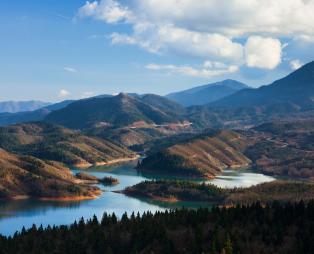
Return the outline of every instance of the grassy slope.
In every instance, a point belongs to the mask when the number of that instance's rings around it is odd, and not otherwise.
[[[97,194],[98,190],[97,188],[78,184],[76,177],[75,179],[70,170],[58,162],[45,161],[29,156],[19,156],[8,152],[0,148],[0,198],[12,198],[22,196],[29,196],[38,198],[43,197],[47,198],[70,197],[75,197],[80,196],[91,197]]]
[[[155,171],[171,174],[175,174],[197,176],[213,177],[218,174],[224,169],[230,167],[246,167],[251,161],[241,153],[245,146],[246,142],[245,138],[239,134],[231,131],[217,131],[194,137],[180,142],[180,143],[172,145],[148,156],[148,157],[143,160],[139,168],[144,170]]]
[[[81,164],[94,164],[98,162],[107,162],[118,159],[134,157],[134,154],[127,149],[113,143],[109,141],[93,137],[86,136],[79,132],[71,130],[55,125],[38,122],[36,123],[27,123],[0,128],[0,147],[12,152],[30,155],[43,159],[59,161],[70,165]]]

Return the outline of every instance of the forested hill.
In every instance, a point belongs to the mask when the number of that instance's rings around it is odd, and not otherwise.
[[[120,127],[129,125],[141,121],[151,124],[161,124],[178,122],[184,120],[181,114],[184,110],[181,106],[162,97],[154,95],[140,96],[132,96],[122,93],[113,97],[101,97],[92,98],[75,102],[64,108],[53,112],[46,117],[46,121],[58,124],[75,129],[84,129],[98,126],[111,127]]]
[[[196,177],[203,177],[212,178],[226,168],[233,167],[245,167],[250,164],[250,160],[242,154],[247,142],[245,137],[233,131],[224,130],[222,131],[209,131],[201,135],[186,139],[178,143],[171,144],[167,144],[167,147],[161,149],[148,155],[148,157],[143,160],[139,166],[139,170],[157,172],[167,174],[182,175]]]

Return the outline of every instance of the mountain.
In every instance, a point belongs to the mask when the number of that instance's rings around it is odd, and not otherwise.
[[[272,83],[272,84],[255,89],[245,89],[211,104],[213,106],[233,108],[236,107],[252,107],[254,106],[263,107],[271,105],[277,106],[277,110],[280,106],[283,112],[286,108],[288,112],[291,108],[293,109],[302,111],[305,110],[314,109],[314,61],[307,64],[285,77]]]
[[[160,124],[178,122],[182,120],[180,112],[184,111],[179,105],[159,96],[151,95],[138,98],[122,93],[118,95],[111,97],[93,98],[77,101],[60,110],[52,111],[45,119],[45,121],[55,123],[69,128],[80,129],[92,128],[96,126],[105,127],[120,127],[130,125],[139,122],[144,122],[150,124]]]
[[[81,167],[86,167],[99,164],[108,164],[113,162],[124,161],[134,159],[135,155],[134,153],[125,148],[107,140],[84,135],[78,131],[70,130],[60,126],[41,122],[34,122],[15,125],[0,128],[0,147],[8,151],[20,154],[33,156],[45,160],[57,161],[62,162],[68,165],[73,165]]]
[[[58,110],[68,105],[74,101],[72,100],[68,100],[49,105],[39,109],[33,111],[29,111],[13,113],[0,113],[0,126],[4,126],[21,123],[26,122],[36,121],[40,121],[44,119],[49,113],[55,110]]]
[[[169,175],[179,175],[195,177],[201,177],[212,178],[221,173],[222,169],[233,167],[245,167],[249,165],[250,161],[242,152],[246,146],[246,138],[243,136],[235,132],[224,130],[222,131],[208,131],[204,134],[198,135],[191,138],[170,144],[156,152],[150,153],[148,155],[138,166],[139,169],[143,171],[163,173]]]
[[[249,128],[269,121],[290,120],[313,118],[314,112],[314,61],[307,64],[285,77],[272,83],[272,84],[255,89],[244,89],[234,94],[212,103],[201,106],[192,106],[187,109],[187,116],[190,121],[193,122],[193,126],[201,128],[229,128],[238,129]]]
[[[166,96],[166,97],[179,103],[184,106],[199,105],[204,105],[218,100],[228,96],[248,87],[248,86],[240,82],[233,80],[228,79],[220,82],[205,85],[186,90],[180,92],[172,93]]]
[[[36,101],[32,100],[33,101],[8,101],[0,102],[0,113],[6,112],[9,113],[14,113],[28,111],[32,111],[51,105],[51,103],[44,102],[40,101]]]
[[[16,199],[32,197],[33,198],[64,199],[74,199],[78,198],[82,199],[89,198],[94,198],[101,193],[98,188],[85,185],[80,183],[80,181],[74,177],[69,169],[65,167],[60,163],[48,161],[44,161],[30,156],[23,156],[10,153],[0,148],[0,198],[16,198]]]

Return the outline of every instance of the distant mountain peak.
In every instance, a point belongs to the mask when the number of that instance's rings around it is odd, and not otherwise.
[[[208,84],[196,87],[179,92],[169,94],[166,97],[175,101],[182,105],[187,106],[198,105],[202,105],[207,104],[228,96],[238,91],[243,89],[248,88],[248,86],[238,81],[230,79],[227,79],[222,81]]]
[[[269,85],[263,86],[256,89],[244,89],[220,100],[212,103],[212,106],[225,107],[254,107],[252,106],[260,107],[280,105],[284,108],[290,108],[288,107],[298,108],[302,110],[314,109],[314,104],[312,99],[314,96],[314,61],[306,64],[297,70],[291,73],[285,77],[275,81]]]

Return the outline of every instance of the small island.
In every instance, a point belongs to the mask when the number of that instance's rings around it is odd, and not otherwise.
[[[146,198],[158,201],[171,202],[187,201],[198,202],[207,202],[211,204],[218,205],[252,204],[258,201],[264,204],[270,203],[274,201],[285,202],[289,202],[308,201],[313,199],[314,195],[314,184],[309,182],[293,181],[277,181],[261,184],[247,188],[242,188],[224,189],[210,184],[182,181],[156,180],[158,181],[145,181],[131,187],[126,188],[123,193],[130,196],[141,198]]]
[[[103,178],[99,178],[90,174],[84,172],[80,172],[76,174],[76,177],[81,180],[85,182],[85,183],[94,184],[101,183],[105,185],[115,185],[119,184],[119,180],[113,177],[109,176],[107,176]]]
[[[115,185],[119,184],[119,180],[110,176],[111,177],[105,177],[101,179],[99,179],[99,182],[105,185]]]

